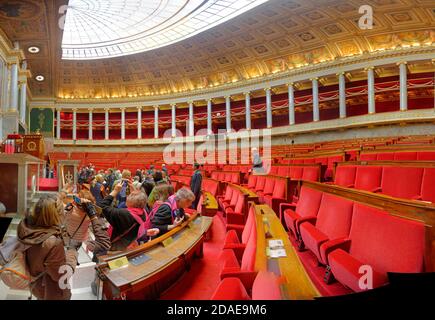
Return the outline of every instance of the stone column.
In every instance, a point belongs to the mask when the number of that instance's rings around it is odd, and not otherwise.
[[[231,132],[232,131],[231,124],[231,98],[230,96],[226,96],[225,98],[226,104],[226,127],[227,133]]]
[[[399,63],[400,79],[400,111],[405,111],[408,109],[407,88],[407,62],[404,61]]]
[[[88,109],[89,113],[89,120],[88,135],[88,139],[91,140],[93,139],[93,109],[90,108]]]
[[[156,104],[156,106],[154,106],[154,138],[159,138],[159,108]]]
[[[346,97],[345,78],[345,74],[344,72],[340,72],[339,74],[338,72],[339,82],[339,114],[340,118],[345,118],[346,116]]]
[[[56,108],[57,114],[57,126],[56,130],[57,128],[56,135],[57,139],[61,139],[61,110],[60,108]]]
[[[73,140],[77,140],[77,109],[73,109],[73,130],[72,134]]]
[[[320,117],[319,102],[318,83],[318,78],[313,78],[312,80],[311,78],[312,84],[312,89],[313,109],[313,121],[318,122]]]
[[[16,111],[18,108],[18,64],[14,62],[11,66],[11,86],[10,105],[9,109],[12,111]]]
[[[109,113],[109,108],[105,108],[104,111],[105,109],[105,140],[109,140],[109,120],[110,122]]]
[[[138,120],[137,127],[137,139],[142,139],[142,107],[137,107],[137,122]]]
[[[172,110],[172,137],[176,137],[176,104],[172,104],[171,106]]]
[[[245,105],[246,123],[246,128],[247,130],[251,130],[252,129],[251,116],[251,107],[250,96],[250,92],[246,92],[244,93],[245,97]]]
[[[272,107],[271,92],[271,88],[267,88],[265,89],[266,95],[266,112],[267,128],[272,128]]]
[[[294,125],[295,123],[295,107],[294,88],[294,84],[292,83],[290,83],[286,86],[288,86],[288,99],[289,117],[289,125]]]
[[[189,131],[189,136],[194,136],[194,111],[193,102],[191,101],[188,102],[189,106],[189,116],[188,125],[189,123],[188,129],[189,127],[188,133]]]
[[[125,140],[125,108],[121,108],[121,139],[124,140]]]
[[[211,135],[213,130],[212,129],[212,99],[208,99],[207,102],[207,132],[210,136]]]
[[[367,71],[368,79],[367,84],[368,82],[368,112],[369,114],[373,114],[376,112],[375,105],[375,96],[374,77],[374,67],[370,67],[366,69]]]

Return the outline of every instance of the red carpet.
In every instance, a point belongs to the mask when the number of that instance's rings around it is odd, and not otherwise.
[[[203,258],[193,260],[191,270],[180,278],[178,282],[161,295],[160,299],[165,300],[210,300],[220,281],[219,275],[221,266],[219,259],[220,254],[221,254],[226,233],[226,229],[222,218],[217,214],[213,219],[213,223],[211,227],[211,239],[204,243],[203,254]]]
[[[58,190],[58,180],[57,178],[51,179],[43,178],[41,178],[39,179],[40,191],[50,191],[57,192]]]

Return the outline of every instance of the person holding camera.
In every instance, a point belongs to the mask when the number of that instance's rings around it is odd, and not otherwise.
[[[38,300],[70,300],[72,291],[68,288],[63,288],[59,285],[61,278],[66,274],[59,271],[61,267],[69,266],[72,274],[74,272],[77,264],[78,255],[77,251],[78,247],[70,243],[66,230],[62,226],[62,221],[64,213],[64,205],[61,199],[58,195],[50,194],[42,195],[29,214],[18,224],[17,234],[18,238],[23,244],[30,245],[26,252],[26,261],[29,272],[34,280],[31,285],[31,292]]]
[[[160,235],[165,233],[171,230],[182,223],[186,216],[189,217],[188,213],[185,213],[185,209],[190,207],[195,199],[195,196],[192,191],[186,188],[181,188],[177,193],[169,197],[167,201],[161,204],[152,218],[152,226],[160,230]]]
[[[136,245],[137,245],[137,240],[145,235],[139,233],[141,225],[146,221],[147,215],[145,209],[147,202],[147,196],[143,191],[135,189],[131,181],[127,181],[118,183],[110,194],[101,202],[101,206],[104,216],[111,226],[109,229],[109,234],[111,238],[111,251],[123,251]],[[125,183],[128,183],[129,187],[132,192],[126,197],[126,204],[127,208],[116,208],[112,206],[113,201],[122,189]],[[159,233],[159,229],[151,228],[145,231],[145,233],[149,237],[155,236]]]
[[[78,195],[79,196],[74,197],[75,201],[68,203],[65,208],[65,216],[64,223],[70,239],[70,243],[80,248],[83,241],[86,245],[86,250],[91,252],[94,254],[93,261],[96,262],[99,255],[106,254],[107,251],[111,246],[110,238],[105,227],[106,222],[97,215],[95,198],[93,196],[88,190],[81,190]],[[89,225],[91,225],[95,240],[89,240]]]

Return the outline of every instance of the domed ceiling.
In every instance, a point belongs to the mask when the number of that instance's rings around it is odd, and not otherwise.
[[[224,23],[182,41],[157,49],[121,57],[92,60],[62,60],[62,40],[63,32],[59,27],[59,21],[64,15],[64,10],[59,14],[59,9],[68,2],[64,0],[9,0],[0,2],[0,27],[12,41],[18,40],[28,59],[33,76],[44,75],[46,81],[40,82],[32,79],[30,83],[33,97],[70,99],[75,98],[113,98],[168,94],[218,86],[287,70],[308,64],[380,50],[411,46],[433,45],[435,37],[435,11],[432,0],[271,0]],[[363,3],[373,7],[374,24],[372,29],[362,30],[357,26],[361,15],[358,10]],[[32,54],[26,50],[32,46],[40,47],[40,53]]]

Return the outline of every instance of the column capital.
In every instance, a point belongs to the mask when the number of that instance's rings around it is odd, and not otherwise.
[[[75,114],[78,110],[78,108],[73,108],[72,110]]]
[[[94,108],[93,110],[93,108],[88,108],[86,109],[90,112],[88,113],[93,113]]]
[[[55,109],[57,112],[61,112],[62,110],[62,108],[60,107],[55,107]]]
[[[271,90],[271,87],[267,87],[263,89],[265,90],[263,91],[267,91],[266,92]]]
[[[293,82],[286,83],[286,86],[289,87],[294,87],[295,83],[294,85],[294,82]]]
[[[231,95],[227,95],[223,97],[226,99],[230,99],[231,101]]]
[[[111,111],[110,110],[110,108],[108,107],[104,107],[104,111],[107,112]]]
[[[395,64],[399,66],[402,65],[402,64],[407,65],[407,61],[399,61],[401,62],[398,62]]]
[[[213,102],[213,98],[207,98],[206,101],[209,102]]]
[[[195,103],[191,100],[190,100],[186,102],[190,105],[193,105]]]
[[[173,106],[175,108],[176,107],[176,103],[172,103],[170,104],[172,108]]]
[[[364,67],[364,71],[374,70],[374,66],[370,66],[365,68]]]
[[[251,92],[250,94],[250,91],[246,91],[242,93],[246,96],[250,96]]]
[[[142,106],[137,106],[136,108],[138,111],[142,111],[143,106],[142,108]]]
[[[311,80],[309,81],[316,81],[317,82],[319,78],[318,77],[314,77],[309,79]]]
[[[120,107],[119,110],[120,108],[121,112],[125,112],[126,108],[127,107]]]
[[[153,105],[153,108],[158,110],[159,108],[159,106],[157,105]]]
[[[342,71],[337,73],[336,72],[336,76],[340,76],[341,75],[345,76],[346,74],[346,72]]]

